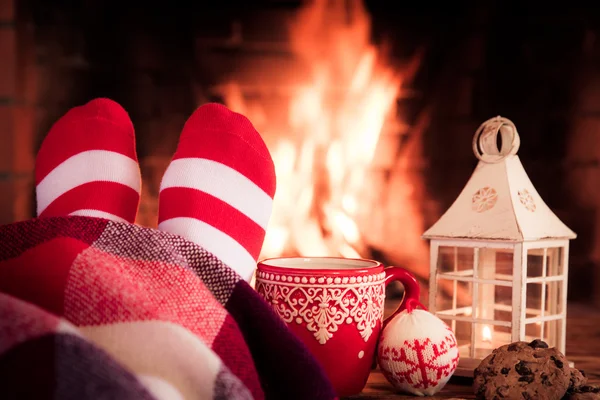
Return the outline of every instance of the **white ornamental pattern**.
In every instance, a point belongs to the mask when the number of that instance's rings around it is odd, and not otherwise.
[[[378,323],[383,321],[383,308],[385,297],[385,273],[367,276],[335,278],[302,278],[268,273],[257,272],[256,289],[274,309],[277,314],[287,323],[305,324],[307,329],[314,334],[315,339],[321,344],[325,344],[342,325],[355,323],[361,336],[367,342]]]
[[[498,195],[495,189],[491,187],[486,186],[478,190],[472,197],[472,210],[476,212],[481,213],[489,210],[493,208],[496,204]]]
[[[531,212],[535,212],[536,208],[535,200],[534,199],[530,192],[526,189],[523,189],[519,191],[518,192],[519,199],[521,203],[527,210]]]

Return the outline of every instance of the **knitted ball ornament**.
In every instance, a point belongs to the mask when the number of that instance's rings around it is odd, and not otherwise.
[[[407,304],[407,309],[398,314],[390,320],[383,330],[378,347],[378,363],[385,377],[397,390],[420,396],[431,396],[440,391],[448,381],[458,366],[459,355],[455,335],[447,325],[437,317],[427,311],[415,308],[418,303]]]

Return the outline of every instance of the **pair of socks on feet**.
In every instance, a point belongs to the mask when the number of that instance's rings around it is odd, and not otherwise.
[[[251,278],[261,249],[271,212],[276,183],[273,161],[264,142],[249,120],[219,104],[207,104],[198,108],[184,125],[176,152],[161,181],[159,200],[158,229],[182,236],[211,252],[247,280]],[[126,111],[116,102],[106,99],[95,99],[85,105],[72,109],[55,123],[44,140],[37,155],[35,177],[36,181],[37,213],[40,218],[55,216],[78,215],[131,223],[135,221],[141,193],[141,177],[135,147],[134,127]]]

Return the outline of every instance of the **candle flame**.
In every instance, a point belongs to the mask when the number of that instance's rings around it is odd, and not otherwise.
[[[492,340],[492,334],[491,330],[489,326],[484,326],[482,332],[482,340],[486,342],[491,342]]]

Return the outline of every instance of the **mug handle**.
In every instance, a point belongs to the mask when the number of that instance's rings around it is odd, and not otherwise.
[[[382,330],[391,319],[399,313],[405,310],[411,311],[417,307],[420,307],[426,309],[419,301],[420,297],[420,287],[416,278],[408,271],[400,267],[387,267],[384,271],[386,275],[385,280],[385,286],[387,287],[392,281],[398,281],[404,286],[404,295],[397,309],[383,321]]]

